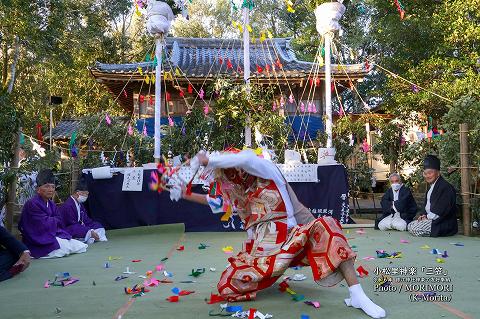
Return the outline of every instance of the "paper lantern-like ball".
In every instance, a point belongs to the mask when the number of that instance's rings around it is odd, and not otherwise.
[[[329,2],[320,5],[315,9],[316,23],[316,28],[318,32],[322,35],[329,32],[336,31],[340,30],[341,28],[339,21],[345,12],[346,8],[342,3],[338,2]]]
[[[174,15],[172,10],[168,4],[161,1],[151,0],[148,1],[147,14],[147,30],[150,34],[154,36],[158,36],[162,34],[167,34],[171,26],[172,20],[174,19]]]

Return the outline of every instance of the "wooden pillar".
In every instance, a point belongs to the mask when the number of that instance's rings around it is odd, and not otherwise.
[[[14,213],[16,205],[17,181],[18,180],[17,175],[19,166],[20,158],[20,140],[21,128],[17,132],[16,139],[14,149],[14,157],[12,162],[10,168],[13,172],[12,179],[9,184],[7,201],[6,208],[6,220],[5,224],[8,231],[12,232],[13,228],[14,218]]]
[[[461,178],[461,192],[463,204],[462,206],[463,222],[464,236],[471,236],[471,217],[470,194],[470,171],[468,147],[468,125],[464,123],[465,124],[460,124],[460,156]]]

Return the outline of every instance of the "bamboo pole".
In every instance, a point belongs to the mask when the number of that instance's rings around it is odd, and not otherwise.
[[[468,125],[464,123],[460,125],[460,155],[461,177],[461,191],[463,204],[462,207],[463,222],[464,236],[471,236],[471,227],[470,194],[470,181],[469,166],[470,168],[468,153]]]

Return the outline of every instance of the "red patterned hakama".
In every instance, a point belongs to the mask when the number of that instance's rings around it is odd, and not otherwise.
[[[243,249],[237,256],[229,258],[230,266],[223,272],[217,287],[222,297],[231,302],[236,301],[253,300],[256,296],[257,292],[270,286],[290,267],[299,266],[311,266],[314,279],[317,283],[326,286],[333,286],[342,280],[343,276],[337,269],[342,262],[356,257],[355,253],[350,248],[342,232],[340,223],[332,217],[325,217],[319,218],[305,225],[298,225],[287,231],[287,215],[284,202],[274,182],[258,178],[256,186],[240,196],[240,192],[229,194],[230,198],[235,200],[235,205],[240,216],[244,222],[250,238],[245,243]]]

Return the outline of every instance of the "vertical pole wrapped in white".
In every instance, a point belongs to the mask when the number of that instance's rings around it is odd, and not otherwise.
[[[327,141],[326,148],[332,148],[333,146],[332,138],[333,134],[333,117],[332,112],[331,89],[331,47],[332,33],[326,33],[324,37],[325,39],[325,99],[325,103],[326,123],[325,127],[327,135]]]
[[[249,20],[249,9],[245,6],[242,11],[243,19],[243,32],[244,54],[244,78],[247,88],[247,93],[251,92],[250,91],[250,35],[248,30]],[[249,115],[247,118],[247,124],[245,128],[245,146],[252,146],[252,135],[251,120]]]
[[[331,149],[333,145],[332,140],[332,133],[333,123],[331,99],[331,41],[333,40],[333,36],[335,32],[340,30],[341,28],[339,21],[345,12],[345,6],[339,2],[330,2],[320,5],[315,9],[316,23],[316,29],[325,40],[325,102],[327,143],[327,149]]]
[[[156,79],[155,84],[155,103],[154,138],[154,157],[156,162],[159,163],[160,162],[161,154],[161,103],[162,81],[162,65],[163,37],[159,36],[161,37],[156,38],[156,55],[157,64],[155,74]]]
[[[162,74],[162,56],[164,36],[168,33],[171,26],[171,23],[174,17],[173,12],[169,5],[164,2],[155,0],[149,0],[147,6],[147,31],[155,38],[156,44],[156,55],[155,53],[157,64],[156,68],[155,97],[155,131],[154,135],[155,145],[154,154],[155,162],[160,162],[161,156],[161,137],[160,132],[161,110],[161,96]]]

